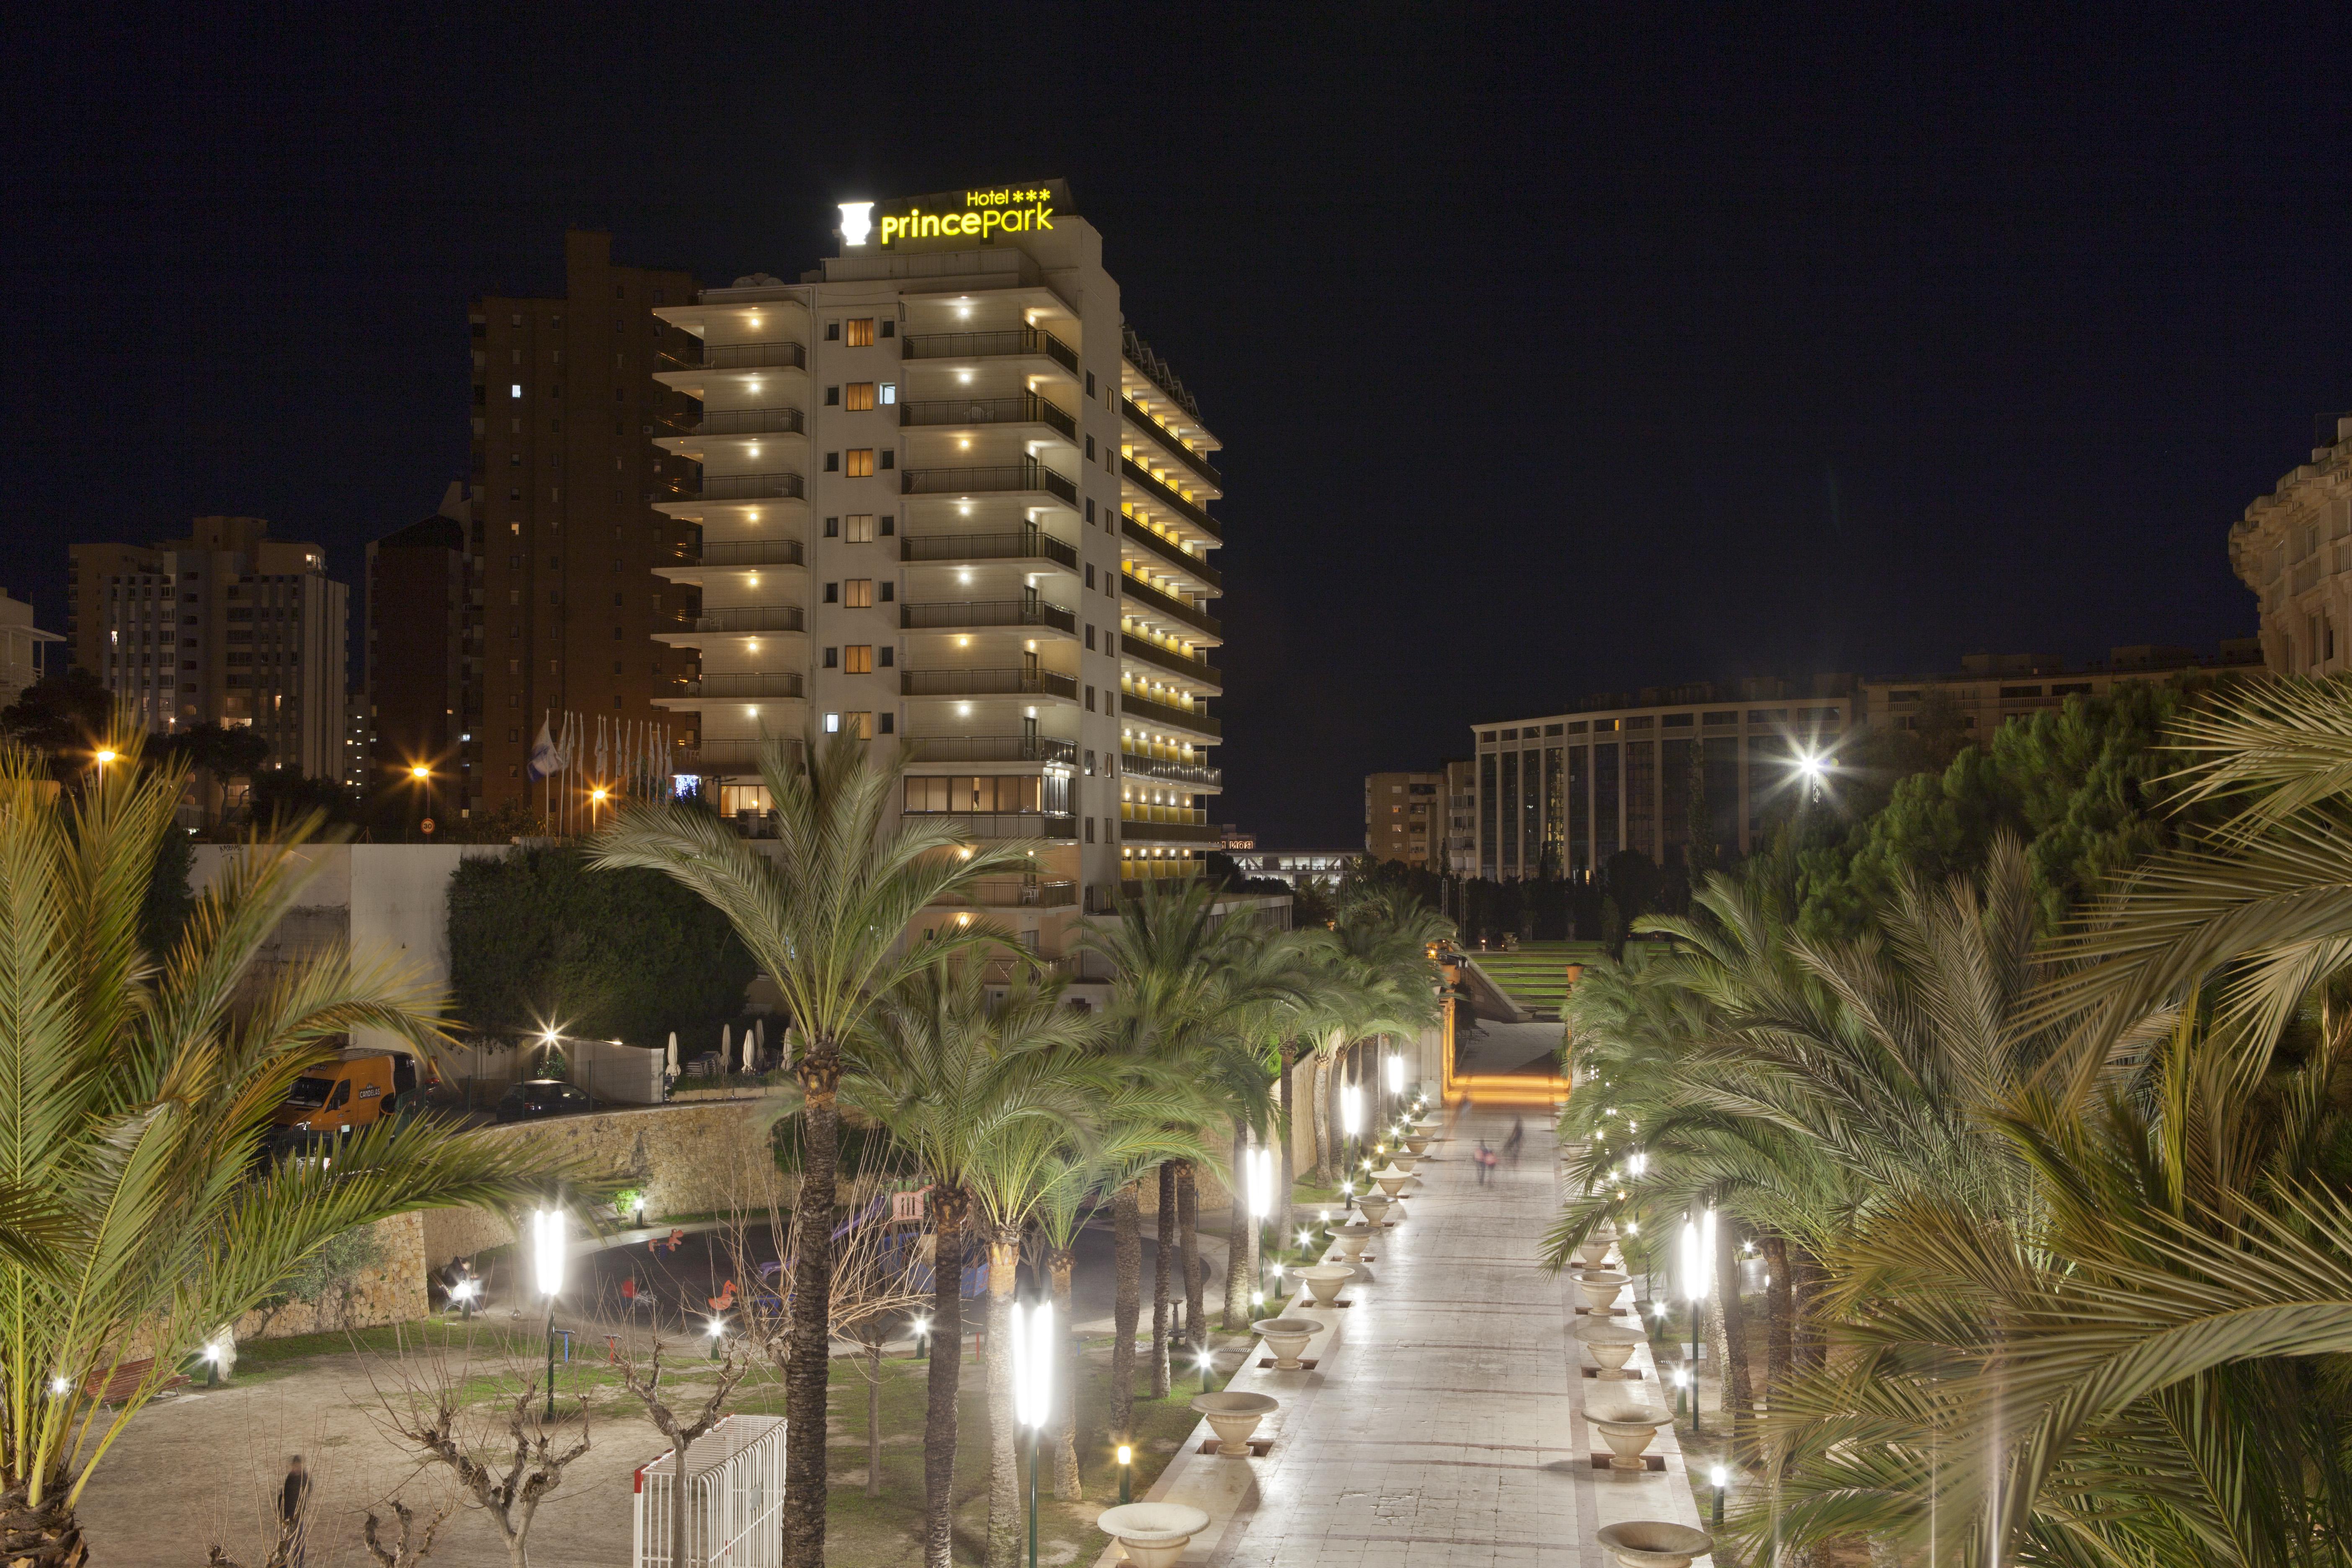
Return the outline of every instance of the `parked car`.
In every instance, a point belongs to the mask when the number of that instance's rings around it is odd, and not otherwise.
[[[542,1079],[517,1083],[507,1089],[496,1109],[496,1121],[500,1124],[594,1110],[597,1107],[593,1098],[563,1080]]]

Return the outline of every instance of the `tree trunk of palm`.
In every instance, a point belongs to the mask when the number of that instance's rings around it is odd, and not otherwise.
[[[1204,1315],[1204,1279],[1200,1268],[1197,1242],[1197,1183],[1191,1161],[1178,1162],[1176,1178],[1180,1258],[1184,1287],[1183,1338],[1187,1345],[1196,1352],[1206,1343]]]
[[[1794,1249],[1793,1346],[1797,1368],[1816,1372],[1825,1363],[1826,1354],[1825,1337],[1818,1331],[1820,1301],[1827,1284],[1825,1272],[1812,1253],[1801,1246]]]
[[[826,1432],[830,1355],[829,1310],[837,1163],[839,1055],[835,1041],[812,1040],[795,1071],[803,1093],[803,1159],[793,1222],[794,1264],[791,1313],[793,1336],[786,1373],[787,1430],[803,1434]],[[788,1445],[783,1529],[785,1568],[823,1568],[827,1491],[826,1445],[822,1440]]]
[[[934,1284],[924,1453],[926,1508],[924,1568],[952,1568],[954,1468],[958,1440],[961,1331],[961,1288],[969,1203],[961,1193],[942,1196],[935,1185],[931,1196],[934,1225]]]
[[[1076,1383],[1078,1373],[1077,1339],[1074,1316],[1072,1281],[1075,1257],[1071,1248],[1048,1249],[1046,1260],[1057,1332],[1055,1348],[1057,1363],[1053,1370],[1051,1387],[1051,1438],[1055,1496],[1060,1500],[1072,1501],[1080,1499],[1080,1484],[1076,1446]]]
[[[1764,1244],[1768,1272],[1768,1321],[1766,1399],[1767,1410],[1776,1415],[1783,1409],[1782,1392],[1793,1369],[1793,1345],[1790,1305],[1792,1291],[1790,1258],[1785,1239],[1776,1235],[1767,1235]]]
[[[1230,1187],[1228,1256],[1224,1285],[1223,1325],[1230,1332],[1245,1329],[1252,1316],[1249,1310],[1251,1237],[1255,1235],[1255,1220],[1248,1203],[1246,1171],[1252,1146],[1247,1130],[1237,1123],[1234,1131]]]
[[[1723,1406],[1731,1420],[1735,1447],[1745,1448],[1753,1415],[1753,1395],[1747,1336],[1745,1308],[1740,1293],[1741,1273],[1737,1226],[1727,1224],[1722,1229],[1722,1244],[1717,1248],[1717,1310],[1715,1317],[1717,1364]]]
[[[989,1237],[990,1268],[986,1383],[990,1420],[989,1503],[986,1548],[986,1568],[1015,1568],[1023,1539],[1023,1509],[1013,1373],[1012,1319],[1020,1249],[1019,1229],[998,1227]]]
[[[1130,1182],[1118,1189],[1112,1199],[1115,1269],[1114,1340],[1112,1348],[1109,1427],[1114,1444],[1132,1443],[1133,1428],[1135,1339],[1139,1316],[1140,1276],[1139,1201],[1136,1184]]]
[[[12,1477],[5,1491],[0,1493],[0,1562],[14,1563],[20,1561],[44,1568],[84,1568],[89,1560],[75,1510],[64,1503],[64,1488],[54,1488],[37,1507],[27,1508],[26,1485]]]
[[[1174,1162],[1163,1162],[1157,1167],[1153,1319],[1150,1377],[1150,1397],[1163,1398],[1170,1393],[1172,1317],[1171,1278],[1175,1251],[1172,1245],[1177,1205]]]
[[[868,1344],[867,1389],[867,1470],[864,1494],[871,1500],[881,1496],[881,1399],[880,1385],[883,1374],[882,1347],[878,1340]],[[673,1561],[684,1562],[682,1552]]]

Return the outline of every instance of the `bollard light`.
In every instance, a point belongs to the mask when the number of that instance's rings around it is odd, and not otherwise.
[[[721,1346],[724,1331],[724,1320],[722,1316],[714,1315],[709,1321],[707,1331],[710,1340],[709,1359],[716,1361],[721,1359]]]
[[[1131,1446],[1122,1443],[1117,1447],[1117,1463],[1119,1468],[1120,1492],[1120,1503],[1125,1504],[1130,1500],[1130,1485],[1133,1451]]]
[[[1211,1351],[1204,1346],[1198,1353],[1197,1361],[1202,1378],[1202,1393],[1211,1392],[1211,1382],[1213,1371],[1213,1358]]]
[[[1724,1525],[1725,1494],[1729,1478],[1727,1468],[1720,1464],[1711,1468],[1710,1478],[1714,1489],[1712,1514],[1712,1528],[1719,1532]]]
[[[913,1359],[922,1359],[927,1350],[931,1321],[926,1317],[917,1317],[910,1325],[914,1342]]]

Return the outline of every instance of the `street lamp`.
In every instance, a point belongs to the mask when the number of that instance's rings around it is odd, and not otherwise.
[[[1038,1536],[1038,1443],[1050,1402],[1053,1331],[1053,1310],[1050,1300],[1042,1300],[1029,1309],[1015,1301],[1012,1309],[1011,1338],[1017,1423],[1028,1428],[1028,1557],[1030,1568],[1036,1568]]]
[[[97,765],[102,768],[118,760],[120,753],[112,748],[102,748],[94,752],[94,760]]]
[[[1392,1101],[1401,1100],[1404,1082],[1404,1065],[1402,1054],[1392,1051],[1388,1054],[1385,1061],[1387,1088]]]
[[[592,806],[592,831],[595,829],[602,805],[608,799],[609,792],[604,786],[596,786],[591,790],[590,796]]]
[[[721,1359],[721,1351],[725,1324],[724,1316],[714,1314],[709,1320],[707,1331],[710,1339],[709,1359],[716,1361]]]
[[[1694,1436],[1700,1433],[1700,1407],[1696,1376],[1700,1354],[1701,1327],[1704,1303],[1712,1296],[1715,1266],[1716,1213],[1711,1207],[1701,1216],[1686,1216],[1681,1240],[1682,1289],[1690,1312],[1691,1349],[1691,1412]]]
[[[554,1398],[555,1332],[553,1320],[556,1299],[563,1285],[566,1249],[563,1215],[560,1206],[538,1209],[533,1220],[533,1252],[537,1286],[547,1300],[546,1337],[547,1381],[545,1419],[551,1422],[555,1415]]]
[[[1272,1209],[1274,1194],[1274,1173],[1271,1150],[1264,1147],[1249,1150],[1247,1160],[1247,1183],[1249,1205],[1254,1223],[1253,1240],[1263,1234],[1265,1221]],[[1260,1252],[1259,1258],[1262,1283],[1263,1258]],[[1251,1251],[1258,1254],[1259,1248],[1254,1245]]]

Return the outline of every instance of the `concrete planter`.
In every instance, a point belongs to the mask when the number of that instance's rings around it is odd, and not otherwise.
[[[1591,1352],[1600,1370],[1598,1378],[1602,1381],[1625,1381],[1633,1377],[1623,1370],[1634,1352],[1648,1338],[1641,1330],[1617,1325],[1612,1321],[1602,1321],[1591,1323],[1578,1331],[1578,1337]]]
[[[1432,1135],[1417,1129],[1406,1134],[1403,1142],[1408,1152],[1416,1157],[1423,1154],[1432,1140]]]
[[[1696,1558],[1713,1552],[1715,1540],[1705,1531],[1666,1521],[1633,1521],[1602,1527],[1596,1533],[1596,1541],[1613,1554],[1623,1568],[1687,1568]]]
[[[1342,1257],[1351,1263],[1360,1258],[1372,1234],[1373,1227],[1369,1224],[1349,1224],[1334,1228],[1333,1235]]]
[[[1392,1199],[1385,1194],[1367,1194],[1357,1200],[1359,1207],[1369,1223],[1376,1226],[1384,1223],[1387,1212],[1392,1205]]]
[[[1275,1370],[1299,1370],[1301,1353],[1310,1339],[1326,1326],[1317,1320],[1286,1317],[1254,1321],[1252,1330],[1264,1338],[1276,1358]]]
[[[1612,1470],[1643,1471],[1648,1468],[1643,1456],[1654,1438],[1656,1430],[1672,1423],[1672,1415],[1662,1408],[1629,1406],[1600,1411],[1588,1410],[1588,1422],[1602,1436],[1612,1452]]]
[[[1354,1279],[1356,1271],[1349,1264],[1319,1264],[1298,1268],[1294,1273],[1307,1284],[1316,1304],[1328,1307],[1335,1302],[1343,1285]]]
[[[1390,1157],[1391,1168],[1401,1170],[1410,1175],[1414,1173],[1418,1156],[1408,1150],[1402,1150],[1392,1153]]]
[[[1264,1417],[1278,1408],[1278,1402],[1267,1395],[1227,1391],[1198,1394],[1192,1399],[1190,1408],[1207,1418],[1218,1439],[1220,1458],[1247,1458],[1249,1439]]]
[[[1575,1272],[1572,1277],[1591,1312],[1596,1315],[1606,1316],[1612,1314],[1617,1296],[1630,1282],[1630,1276],[1618,1271],[1601,1269],[1586,1269]]]
[[[1579,1245],[1577,1251],[1578,1259],[1582,1268],[1589,1269],[1600,1269],[1605,1266],[1613,1237],[1603,1234],[1589,1237]]]
[[[1391,1199],[1396,1198],[1411,1177],[1409,1173],[1391,1165],[1372,1173],[1372,1179],[1379,1185],[1385,1195]]]
[[[1097,1529],[1119,1542],[1129,1561],[1139,1568],[1174,1568],[1192,1536],[1210,1526],[1210,1515],[1196,1508],[1163,1502],[1139,1502],[1116,1506],[1104,1510],[1096,1522]]]

